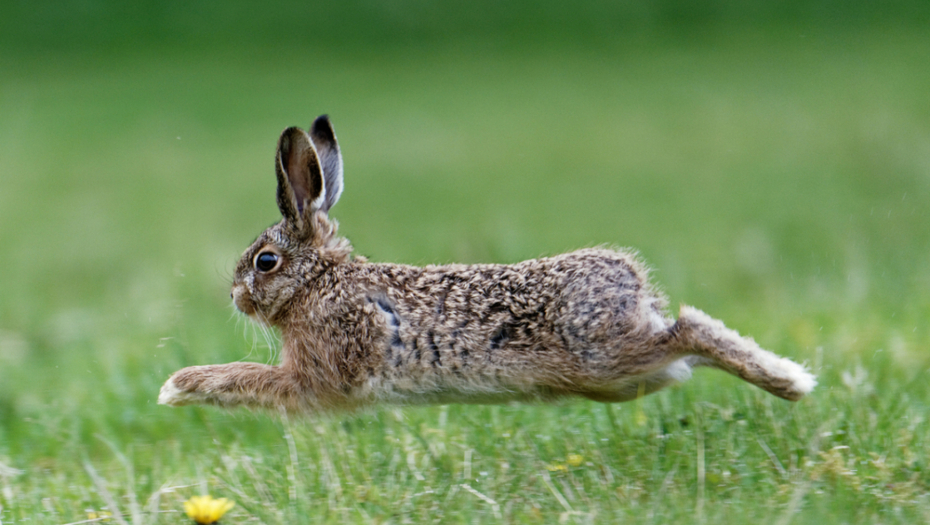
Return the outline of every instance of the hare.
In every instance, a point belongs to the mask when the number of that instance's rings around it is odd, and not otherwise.
[[[283,219],[263,232],[244,254],[236,267],[231,296],[237,308],[256,321],[279,328],[283,345],[279,366],[245,362],[184,368],[171,376],[161,389],[158,403],[174,406],[196,404],[282,409],[295,412],[350,410],[375,404],[494,403],[513,401],[546,401],[576,395],[603,402],[628,401],[690,377],[693,366],[708,366],[729,372],[779,397],[795,402],[813,389],[817,381],[804,367],[768,351],[695,308],[682,305],[677,321],[665,314],[666,300],[649,282],[647,267],[631,252],[597,248],[507,265],[486,264],[419,267],[371,262],[353,255],[349,241],[337,235],[337,224],[327,216],[344,189],[341,153],[330,120],[324,115],[315,120],[308,133],[294,126],[285,130],[278,141],[276,158],[277,200]]]

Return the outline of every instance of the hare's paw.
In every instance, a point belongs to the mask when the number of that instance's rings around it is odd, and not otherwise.
[[[208,395],[200,389],[208,376],[208,367],[188,367],[177,372],[168,379],[161,388],[158,398],[158,404],[173,406],[179,406],[202,403],[208,400]]]
[[[777,366],[773,366],[773,370],[784,378],[787,384],[783,389],[781,397],[791,401],[797,401],[812,391],[817,384],[816,377],[808,371],[805,367],[786,358],[779,358]]]
[[[173,406],[180,406],[190,403],[187,399],[188,393],[181,390],[175,384],[173,378],[169,378],[163,385],[160,390],[158,398],[158,404]]]

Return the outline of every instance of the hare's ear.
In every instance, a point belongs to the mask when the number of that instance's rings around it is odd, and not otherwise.
[[[338,200],[343,190],[343,166],[341,154],[333,128],[326,114],[315,119],[311,127],[310,134],[320,158],[325,184],[325,198],[320,210],[327,212]]]
[[[284,131],[279,140],[276,158],[277,192],[277,203],[284,219],[299,229],[303,229],[312,213],[323,206],[325,194],[325,183],[319,158],[310,137],[303,130],[292,126]]]

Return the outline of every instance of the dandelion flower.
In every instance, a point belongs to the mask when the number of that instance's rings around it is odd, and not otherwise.
[[[184,502],[184,508],[188,516],[198,524],[205,525],[216,523],[224,514],[235,506],[235,503],[224,498],[215,499],[208,495],[202,496],[195,496]]]

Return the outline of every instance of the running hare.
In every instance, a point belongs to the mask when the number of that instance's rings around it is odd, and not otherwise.
[[[420,267],[375,263],[353,256],[350,242],[337,235],[337,224],[326,216],[343,191],[342,157],[328,117],[320,116],[307,133],[296,127],[286,129],[279,139],[276,159],[277,203],[284,219],[263,232],[244,254],[236,267],[231,294],[237,308],[262,324],[279,327],[284,344],[279,366],[245,362],[184,368],[170,377],[161,389],[158,403],[171,405],[200,404],[278,408],[294,411],[351,409],[381,402],[402,404],[506,402],[512,400],[549,400],[577,394],[601,402],[626,401],[689,378],[693,366],[709,366],[729,372],[781,398],[796,401],[814,388],[816,379],[801,366],[763,349],[697,309],[682,305],[677,322],[666,315],[664,297],[649,284],[646,267],[631,252],[591,249],[509,265],[457,265]]]

